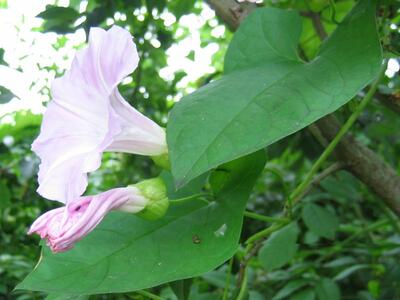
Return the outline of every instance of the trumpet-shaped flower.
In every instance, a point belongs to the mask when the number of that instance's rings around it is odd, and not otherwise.
[[[54,209],[40,216],[32,225],[28,233],[29,234],[35,233],[39,234],[42,239],[46,239],[48,245],[53,252],[62,252],[71,249],[76,242],[80,240],[95,228],[109,211],[118,209],[134,213],[144,210],[149,200],[140,194],[139,188],[131,187],[113,189],[95,196],[87,196],[81,197],[69,205]]]
[[[114,151],[156,156],[167,152],[164,130],[151,120],[140,113],[128,104],[119,93],[117,86],[127,75],[134,71],[138,64],[139,59],[135,45],[129,32],[117,26],[113,26],[109,31],[98,28],[91,28],[89,36],[89,44],[87,48],[78,51],[69,71],[53,82],[51,92],[52,98],[44,115],[40,134],[32,145],[32,150],[41,158],[41,163],[38,176],[39,184],[38,192],[44,197],[52,200],[56,200],[66,203],[75,201],[85,190],[87,186],[87,174],[99,168],[103,151]],[[51,216],[55,220],[58,213],[54,212]]]

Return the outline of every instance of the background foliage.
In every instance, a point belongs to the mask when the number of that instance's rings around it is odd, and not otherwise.
[[[245,297],[252,299],[325,299],[398,299],[400,295],[400,225],[397,217],[367,187],[341,168],[332,156],[325,168],[335,166],[335,171],[317,182],[293,213],[299,216],[296,223],[278,223],[279,229],[260,245],[258,254],[247,260],[244,242],[236,253],[234,245],[221,244],[217,250],[227,250],[220,257],[227,259],[235,252],[234,258],[210,272],[203,273],[216,265],[210,257],[210,264],[199,262],[198,276],[192,279],[157,286],[148,290],[153,296],[143,292],[130,292],[113,295],[94,295],[89,299],[148,299],[157,295],[164,299],[184,299],[184,288],[190,288],[189,299],[211,299]],[[109,27],[111,18],[115,24],[129,27],[137,43],[141,61],[130,82],[125,82],[120,88],[124,96],[137,108],[165,127],[169,112],[179,97],[222,77],[224,55],[232,36],[228,30],[217,36],[211,32],[224,21],[214,18],[206,22],[199,30],[203,47],[216,42],[220,48],[212,57],[213,73],[207,73],[195,82],[185,81],[185,71],[176,72],[168,81],[160,77],[160,70],[167,65],[167,49],[193,33],[178,26],[178,22],[166,25],[159,12],[170,12],[176,19],[193,14],[201,15],[207,4],[201,1],[154,0],[140,1],[88,1],[83,13],[79,12],[82,1],[71,0],[68,7],[52,5],[37,16],[45,21],[38,30],[60,34],[55,47],[62,49],[68,33],[94,26]],[[30,145],[39,132],[40,116],[27,111],[19,111],[6,116],[14,118],[11,124],[3,117],[0,126],[0,272],[0,297],[7,299],[42,299],[47,294],[13,289],[34,267],[40,252],[37,237],[26,236],[26,229],[39,214],[56,206],[53,202],[42,200],[36,193],[36,175],[38,160],[30,151]],[[267,162],[259,177],[247,203],[247,210],[271,217],[277,217],[283,209],[285,199],[306,174],[323,149],[307,130],[302,130],[267,147]],[[352,128],[353,134],[400,173],[399,75],[384,78],[375,98]],[[328,33],[332,33],[341,19],[355,6],[355,1],[347,0],[328,1],[320,0],[298,1],[281,0],[277,1],[264,1],[264,5],[284,9],[300,10],[303,27],[300,37],[299,52],[304,60],[312,60],[317,53],[321,42],[309,14],[319,14]],[[95,193],[116,186],[123,186],[158,174],[159,170],[145,157],[108,153],[105,157],[101,169],[92,175],[88,193]],[[398,61],[399,44],[400,8],[397,1],[381,1],[378,6],[377,17],[378,29],[385,56]],[[267,226],[265,220],[255,220],[248,214],[244,220],[240,241],[244,241]],[[210,188],[217,197],[226,198],[223,187],[231,183],[221,182],[217,171],[210,180]],[[340,120],[346,120],[364,93],[362,92],[335,113]],[[245,169],[253,166],[251,161],[263,157],[251,157],[234,166],[231,180],[246,174]],[[11,92],[2,86],[0,90],[0,103],[7,103],[12,97]],[[197,214],[208,213],[200,204],[189,204],[188,210]],[[76,299],[55,293],[48,299]],[[135,246],[137,252],[146,254],[146,244]],[[57,66],[49,66],[58,76],[63,71]],[[177,266],[161,266],[166,274]],[[185,208],[178,208],[176,214],[186,214]],[[7,65],[7,61],[0,54],[0,64]],[[189,52],[187,58],[194,59],[196,52]],[[7,8],[7,2],[0,0],[0,7]],[[240,207],[240,199],[229,198],[224,201],[235,200]],[[41,93],[45,96],[50,93],[46,87]],[[243,272],[243,264],[248,264],[247,272]],[[139,277],[147,270],[137,270]],[[228,229],[241,224],[228,224]],[[196,247],[196,236],[191,244]],[[162,244],[168,247],[168,238]],[[185,228],[184,224],[173,229]],[[192,215],[194,221],[200,215]],[[194,256],[191,266],[196,264]],[[218,229],[218,221],[213,228]]]

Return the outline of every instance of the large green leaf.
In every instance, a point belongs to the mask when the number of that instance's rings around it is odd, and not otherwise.
[[[218,196],[217,201],[207,205],[195,200],[172,205],[167,215],[159,221],[146,221],[125,213],[111,213],[97,229],[76,245],[74,249],[65,253],[53,255],[46,247],[43,252],[43,257],[35,269],[17,288],[67,294],[89,294],[132,291],[147,288],[167,282],[196,276],[211,270],[231,257],[237,249],[245,204],[254,183],[265,163],[265,157],[263,151],[241,158],[236,170],[229,170],[242,176],[231,176],[235,179],[225,183],[226,188]]]
[[[325,115],[334,111],[351,99],[376,76],[381,64],[382,55],[375,23],[375,1],[360,1],[322,46],[317,56],[312,62],[304,63],[299,59],[296,52],[298,39],[301,32],[301,20],[297,13],[271,8],[258,9],[246,19],[235,34],[226,55],[224,76],[183,98],[173,109],[167,128],[167,136],[173,174],[177,185],[182,185],[204,172],[225,162],[253,152],[301,129]]]

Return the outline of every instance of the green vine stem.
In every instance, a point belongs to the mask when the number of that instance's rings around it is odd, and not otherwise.
[[[261,221],[269,223],[275,223],[273,222],[280,223],[284,223],[289,221],[290,220],[286,218],[276,217],[272,217],[266,216],[256,213],[248,211],[245,211],[244,214],[246,217]]]
[[[228,300],[230,287],[232,274],[232,270],[234,258],[233,256],[229,261],[228,270],[227,269],[227,274],[224,291],[223,295],[222,300]]]
[[[244,272],[243,279],[241,283],[239,293],[236,299],[237,300],[244,300],[247,292],[248,276],[247,272],[248,273],[246,268],[245,267]]]
[[[345,246],[347,246],[356,239],[364,234],[367,234],[372,231],[386,226],[391,225],[389,220],[380,220],[363,228],[362,228],[343,241],[337,241],[333,247],[331,247],[331,249],[329,253],[328,253],[316,260],[316,263],[320,264],[324,261],[326,261],[337,253],[341,252]]]
[[[286,220],[288,221],[281,221],[280,223],[276,223],[256,233],[250,237],[246,240],[245,244],[251,245],[252,244],[256,241],[260,239],[264,238],[268,236],[274,232],[285,226],[290,221]]]
[[[358,118],[361,113],[373,97],[377,89],[379,84],[385,73],[387,66],[387,59],[384,63],[381,68],[381,69],[377,78],[371,86],[368,92],[352,114],[346,122],[341,128],[335,137],[314,164],[304,180],[300,183],[290,196],[291,202],[294,204],[300,200],[301,196],[311,183],[315,175],[318,171],[322,165],[330,155],[341,140],[349,130]]]
[[[288,186],[285,181],[283,174],[277,169],[273,167],[268,167],[268,166],[263,170],[266,172],[268,172],[276,176],[279,180],[282,186],[284,193],[285,197],[287,198],[289,195],[289,190]]]

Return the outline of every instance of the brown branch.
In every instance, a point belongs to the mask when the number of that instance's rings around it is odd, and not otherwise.
[[[247,2],[239,3],[234,0],[205,0],[214,10],[219,18],[228,26],[230,30],[235,31],[239,26],[241,21],[255,9],[258,8],[256,4],[249,3]]]
[[[355,139],[352,135],[348,134],[342,140],[336,148],[335,154],[338,160],[342,162],[345,166],[346,170],[350,172],[371,189],[374,193],[380,197],[391,210],[400,216],[400,177],[393,168],[385,163],[378,155]],[[230,28],[234,30],[238,27],[240,23],[250,12],[257,7],[248,3],[245,5],[239,4],[234,0],[207,0],[207,1],[219,17],[226,22]],[[340,123],[335,116],[331,114],[319,120],[316,124],[323,137],[329,141],[335,137],[341,126]],[[318,14],[312,14],[312,19],[317,32],[322,39],[326,38],[326,33],[322,25]]]
[[[324,40],[327,36],[327,34],[323,25],[321,21],[321,18],[319,14],[315,12],[307,11],[309,12],[304,12],[300,15],[310,18],[313,24],[315,30],[318,36],[321,40]]]
[[[354,136],[347,134],[338,145],[335,152],[336,156],[340,161],[344,162],[346,166],[346,170],[350,172],[366,185],[371,190],[383,200],[396,214],[400,216],[400,177],[393,168],[388,165],[374,152],[354,138]],[[330,141],[335,137],[341,126],[336,117],[330,115],[321,119],[317,122],[318,126],[325,137]]]

